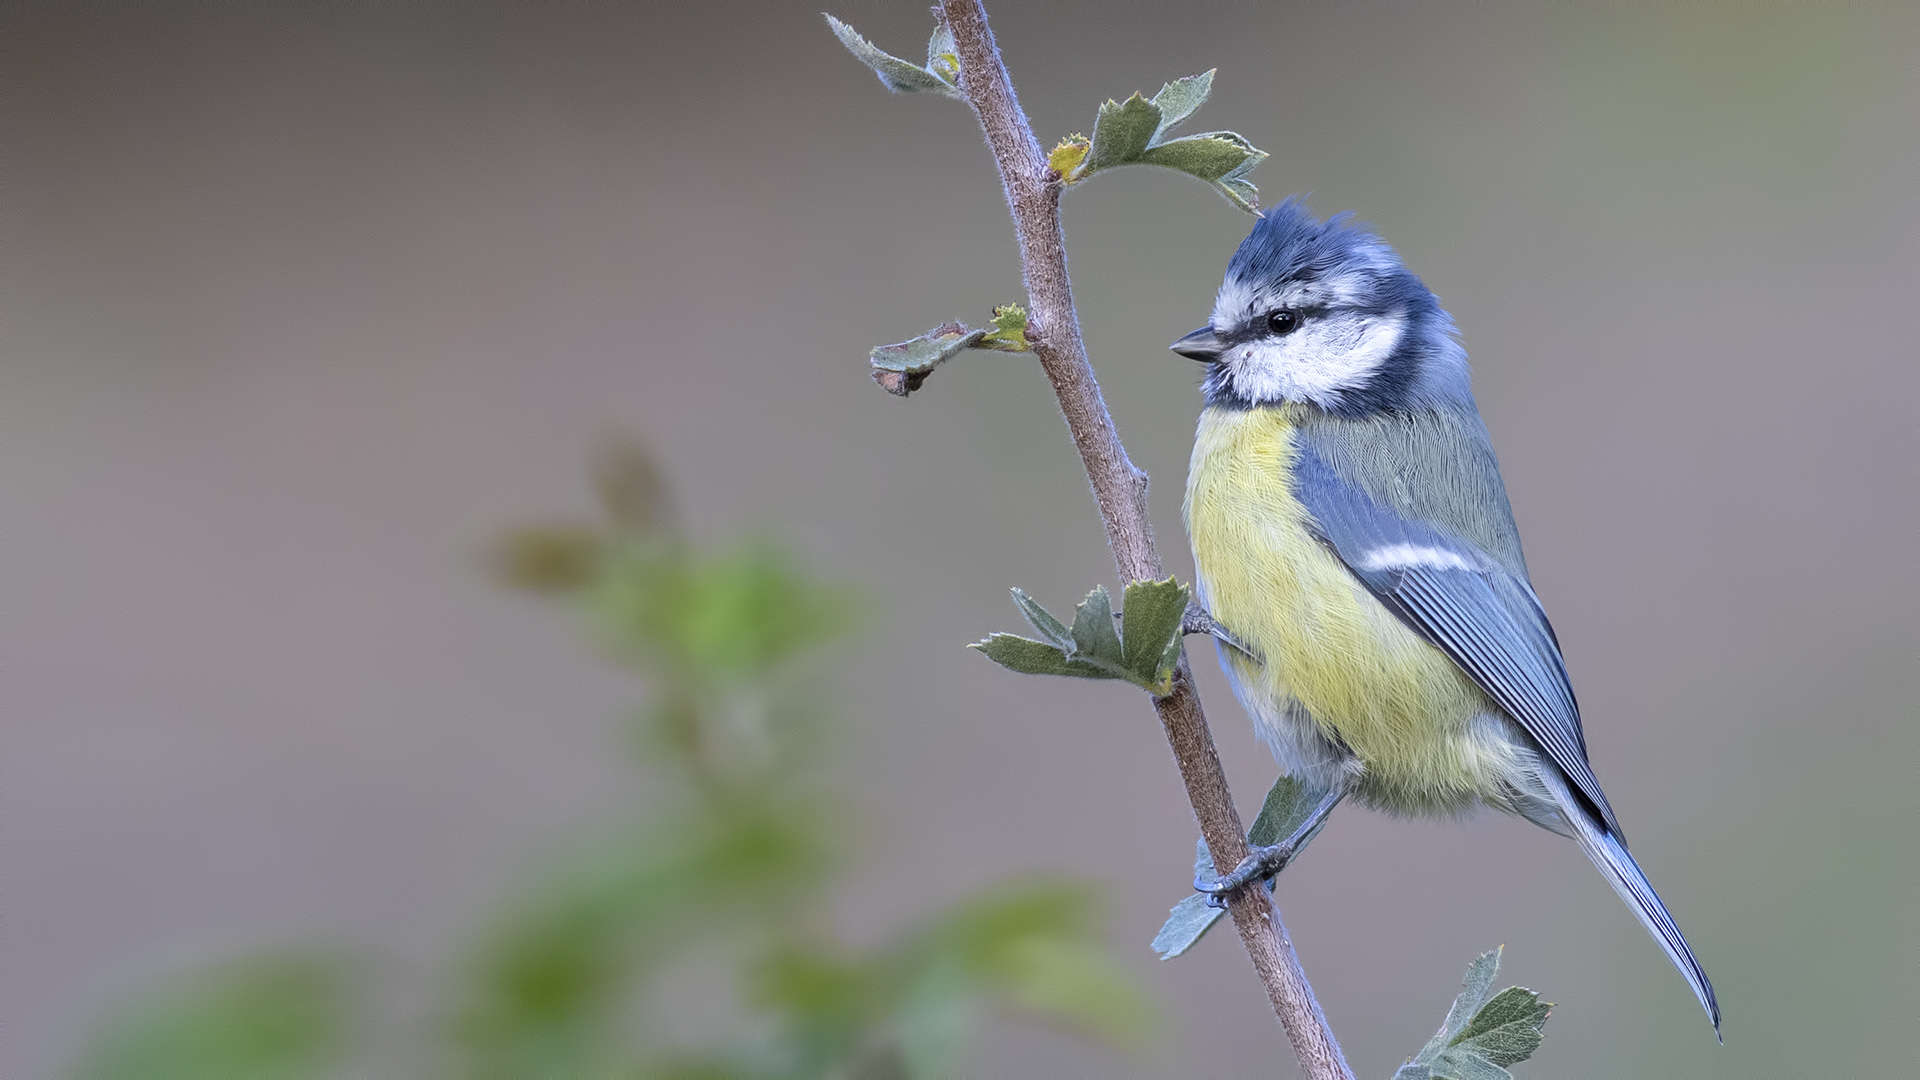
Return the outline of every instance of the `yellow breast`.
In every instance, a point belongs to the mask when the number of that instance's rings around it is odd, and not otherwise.
[[[1277,725],[1310,722],[1352,751],[1364,768],[1356,794],[1384,808],[1413,812],[1457,811],[1476,800],[1498,797],[1500,777],[1515,767],[1512,748],[1473,722],[1492,705],[1450,659],[1398,620],[1308,530],[1309,514],[1290,491],[1295,431],[1289,406],[1244,410],[1209,408],[1202,415],[1191,462],[1184,510],[1195,557],[1200,596],[1215,618],[1265,659],[1264,665],[1228,651],[1229,671],[1271,742],[1285,741]]]

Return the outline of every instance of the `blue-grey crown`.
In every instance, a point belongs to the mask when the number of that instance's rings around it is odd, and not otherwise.
[[[1273,289],[1288,284],[1314,281],[1340,286],[1341,306],[1406,307],[1410,313],[1438,309],[1437,301],[1416,275],[1405,269],[1396,252],[1376,235],[1355,221],[1352,212],[1343,212],[1323,221],[1314,218],[1297,195],[1266,211],[1231,259],[1226,278],[1244,285]]]
[[[1213,325],[1223,336],[1274,307],[1299,306],[1308,311],[1404,312],[1407,328],[1392,356],[1374,373],[1367,386],[1343,393],[1332,411],[1350,415],[1383,410],[1471,402],[1465,353],[1454,337],[1454,323],[1419,277],[1406,269],[1394,249],[1346,212],[1323,221],[1314,217],[1297,195],[1266,210],[1230,260]],[[1210,402],[1233,404],[1224,371],[1216,368],[1205,384]]]

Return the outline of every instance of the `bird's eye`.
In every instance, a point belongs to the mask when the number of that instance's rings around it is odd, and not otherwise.
[[[1300,321],[1298,313],[1290,310],[1280,310],[1270,313],[1267,317],[1267,325],[1270,333],[1275,336],[1284,336],[1298,328]]]

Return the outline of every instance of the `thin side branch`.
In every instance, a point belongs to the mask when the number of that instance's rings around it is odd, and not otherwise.
[[[1073,304],[1059,206],[1060,178],[1051,172],[1016,97],[979,0],[942,0],[942,14],[956,42],[962,88],[980,121],[999,170],[1018,235],[1029,302],[1028,337],[1051,383],[1085,466],[1122,581],[1156,580],[1164,575],[1149,525],[1146,475],[1131,463],[1119,438],[1088,359]],[[1229,900],[1233,921],[1306,1075],[1314,1080],[1353,1080],[1352,1074],[1318,1004],[1267,891],[1258,887],[1241,890]],[[1183,653],[1168,694],[1153,700],[1184,780],[1195,816],[1221,874],[1231,869],[1246,855],[1245,831],[1235,807]]]

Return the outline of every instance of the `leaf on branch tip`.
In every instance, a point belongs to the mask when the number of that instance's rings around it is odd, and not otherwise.
[[[1247,177],[1268,155],[1234,132],[1213,132],[1176,139],[1167,138],[1170,130],[1190,117],[1210,95],[1213,70],[1166,84],[1151,100],[1137,93],[1122,102],[1108,101],[1100,107],[1091,140],[1075,135],[1061,141],[1050,156],[1048,164],[1072,185],[1101,170],[1127,164],[1150,164],[1176,169],[1209,183],[1235,206],[1257,213],[1257,190]]]
[[[989,334],[986,330],[969,330],[962,324],[953,321],[907,341],[873,348],[869,355],[875,381],[891,393],[904,396],[919,388],[934,368],[964,350],[977,344]]]
[[[1005,667],[1019,672],[1129,681],[1159,695],[1167,692],[1178,655],[1180,618],[1185,609],[1187,589],[1170,579],[1165,582],[1134,582],[1126,589],[1127,604],[1117,627],[1106,588],[1097,585],[1077,607],[1071,626],[1053,616],[1022,590],[1012,589],[1013,601],[1042,640],[997,633],[974,646]]]
[[[1086,159],[1091,148],[1091,141],[1083,134],[1075,133],[1062,138],[1050,152],[1048,159],[1049,168],[1059,175],[1062,179],[1070,183],[1077,179],[1077,173]]]
[[[1454,1002],[1442,1027],[1411,1061],[1395,1074],[1395,1080],[1511,1080],[1506,1067],[1527,1059],[1541,1046],[1544,1025],[1553,1007],[1539,1000],[1537,993],[1522,987],[1511,987],[1489,997],[1503,948],[1478,956],[1463,979],[1463,991]]]
[[[927,70],[936,77],[957,89],[959,85],[959,62],[956,43],[950,30],[945,21],[937,22],[936,28],[928,43],[927,56]]]
[[[992,328],[975,347],[994,350],[1024,352],[1031,351],[1031,346],[1026,336],[1027,322],[1027,311],[1018,304],[1009,304],[993,308]]]
[[[926,92],[964,101],[964,96],[957,87],[957,59],[954,64],[955,81],[950,81],[929,68],[919,66],[878,49],[846,24],[830,15],[825,15],[831,30],[846,48],[857,58],[870,67],[889,90],[903,93]],[[944,64],[944,57],[935,55],[936,47],[940,45],[945,30],[938,30],[929,46],[930,64]],[[952,39],[950,34],[945,34],[946,52],[951,53]]]

